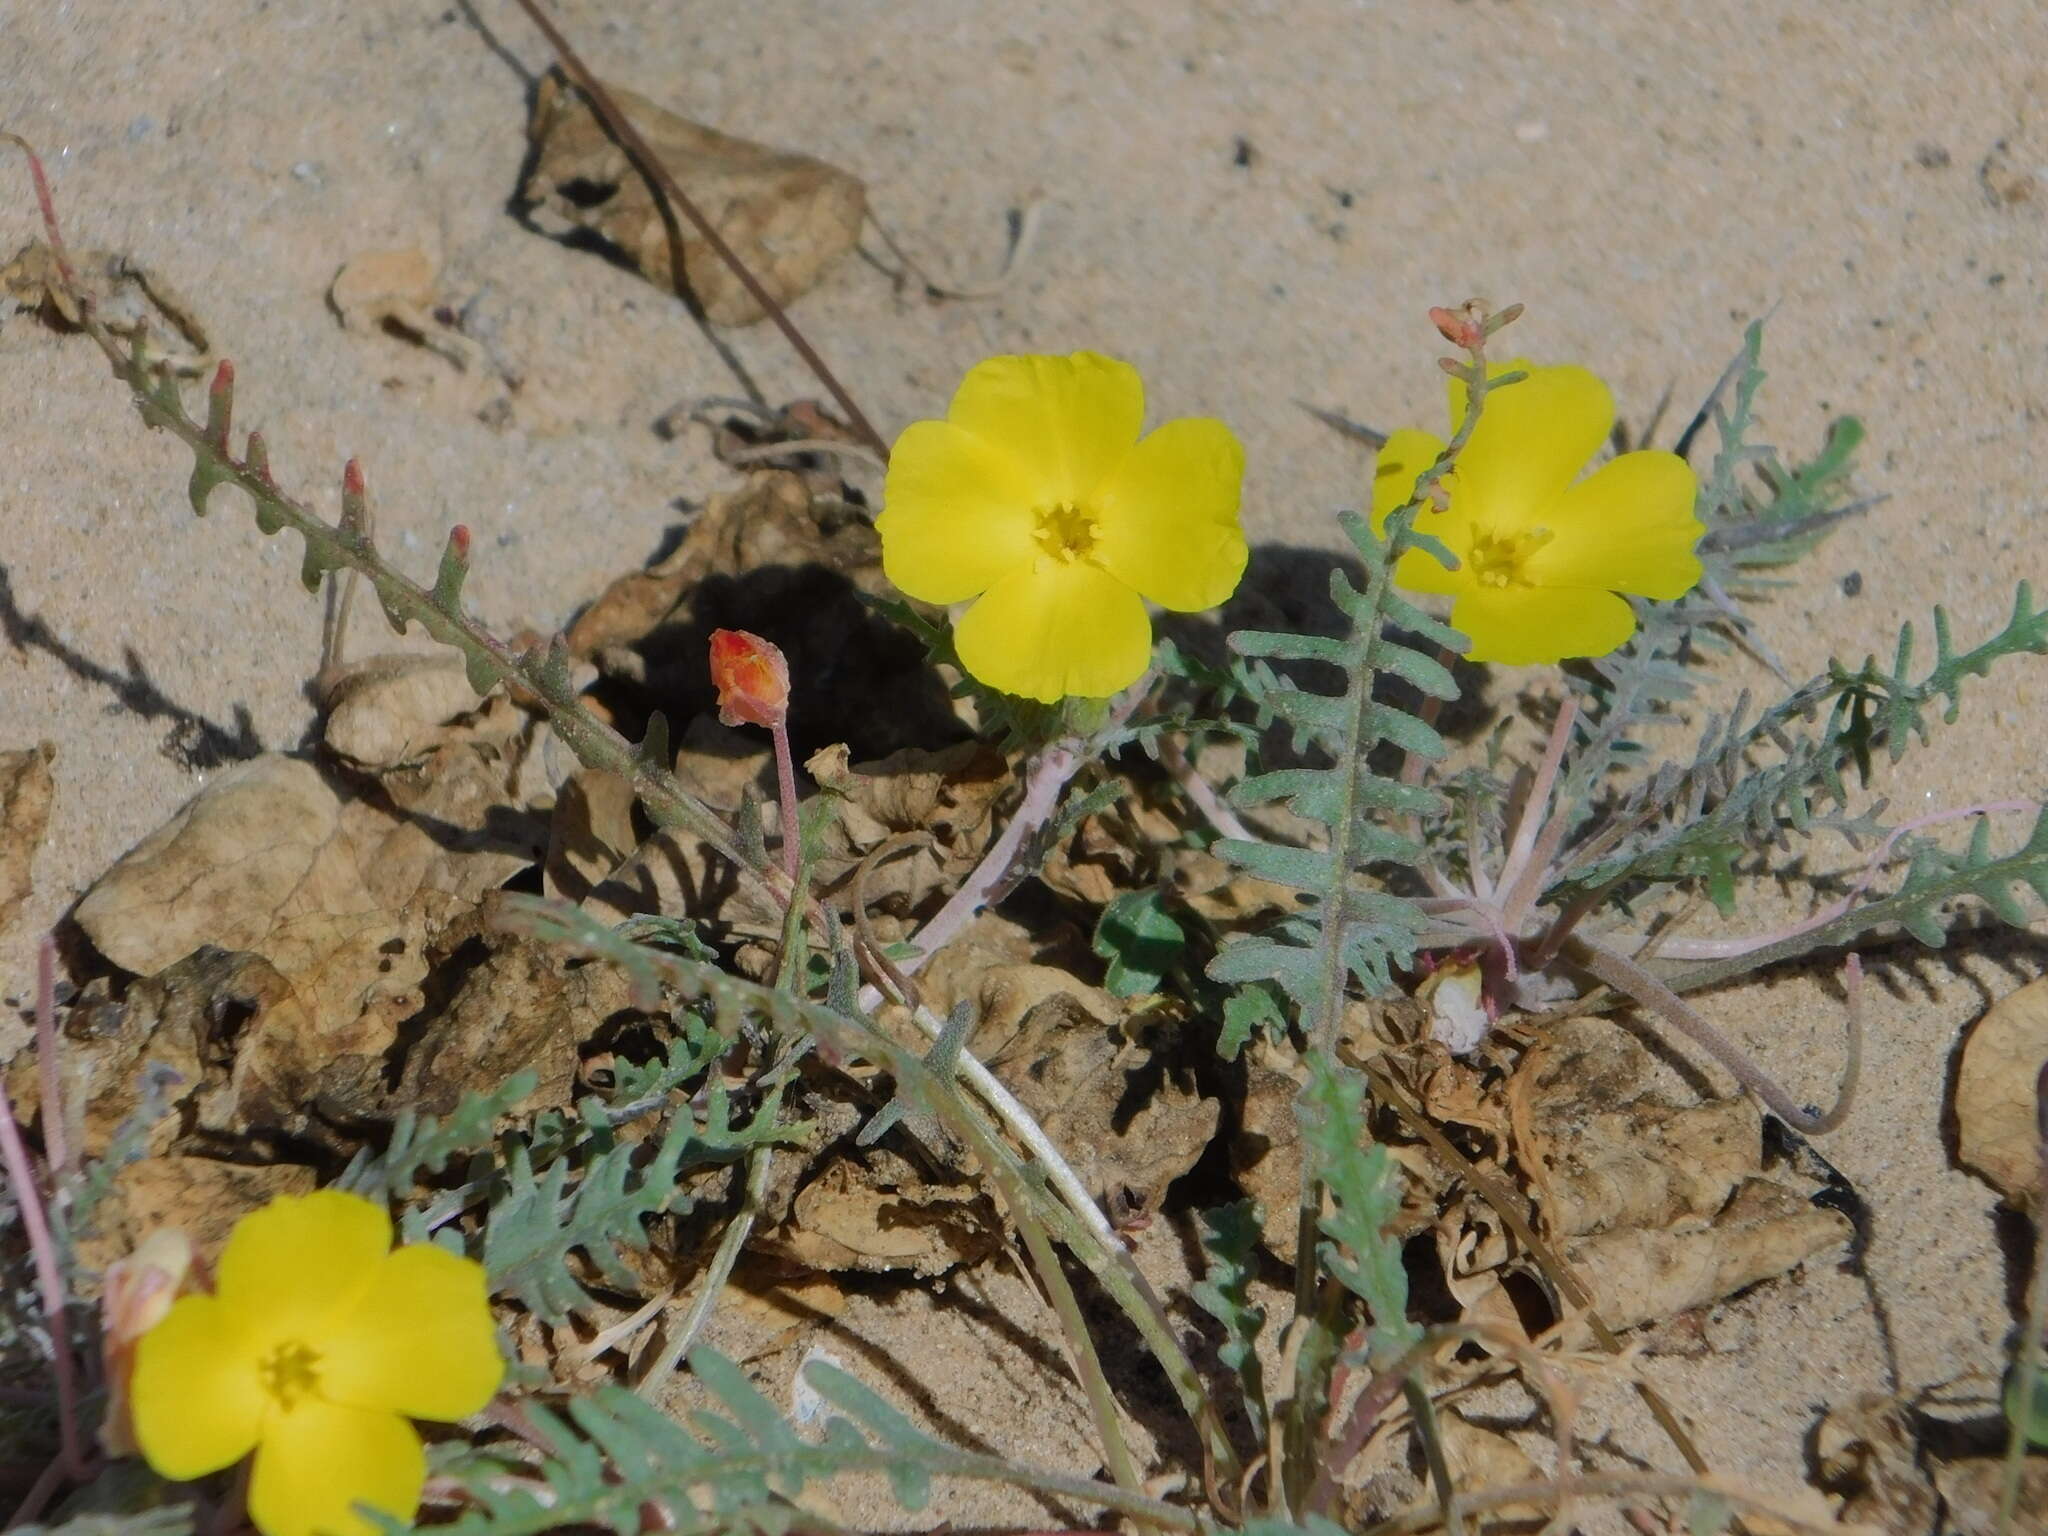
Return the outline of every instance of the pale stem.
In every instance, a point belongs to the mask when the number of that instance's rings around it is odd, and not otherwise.
[[[715,1306],[751,1233],[766,1190],[773,1154],[772,1146],[761,1145],[749,1156],[743,1205],[727,1226],[684,1320],[653,1365],[643,1375],[637,1389],[644,1397],[658,1388],[689,1350]]]
[[[1594,977],[1652,1010],[1708,1053],[1746,1088],[1791,1127],[1807,1135],[1824,1133],[1843,1123],[1853,1103],[1860,1075],[1862,1044],[1860,997],[1860,961],[1853,954],[1848,958],[1847,1057],[1836,1102],[1826,1113],[1815,1114],[1794,1103],[1788,1093],[1740,1052],[1724,1035],[1652,973],[1627,958],[1579,937],[1566,946],[1571,958]]]
[[[2011,799],[1933,813],[1907,822],[1892,831],[1876,849],[1848,893],[1808,917],[1786,927],[1759,935],[1725,939],[1662,938],[1647,934],[1603,934],[1603,943],[1637,952],[1655,942],[1659,956],[1674,960],[1716,960],[1738,958],[1830,924],[1850,911],[1875,880],[1899,839],[1913,832],[1952,821],[1981,815],[2039,811],[2040,803],[2027,799]]]
[[[0,1154],[27,1235],[49,1333],[57,1393],[57,1425],[60,1443],[59,1464],[68,1476],[79,1477],[84,1471],[85,1459],[77,1427],[77,1389],[65,1293],[52,1234],[25,1143],[4,1088],[0,1090]]]
[[[1562,703],[1516,827],[1513,839],[1496,882],[1496,889],[1503,893],[1500,903],[1502,921],[1509,929],[1518,929],[1523,915],[1539,893],[1544,871],[1562,833],[1563,818],[1552,819],[1545,815],[1578,712],[1576,700],[1568,694]],[[1547,848],[1539,848],[1539,836]]]
[[[1194,766],[1177,742],[1162,735],[1158,744],[1159,760],[1197,810],[1215,831],[1225,838],[1249,842],[1261,841]]]

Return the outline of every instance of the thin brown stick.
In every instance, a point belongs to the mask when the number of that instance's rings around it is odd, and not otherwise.
[[[853,428],[885,463],[890,449],[827,364],[779,303],[685,193],[556,25],[542,11],[537,0],[515,1],[548,41],[566,73],[589,100],[597,115],[646,178],[731,270],[831,396]]]

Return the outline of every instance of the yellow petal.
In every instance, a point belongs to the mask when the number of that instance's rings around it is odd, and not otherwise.
[[[265,1427],[252,1472],[248,1500],[249,1518],[264,1536],[374,1536],[379,1528],[354,1510],[355,1503],[365,1503],[405,1524],[417,1513],[425,1472],[424,1449],[411,1425],[395,1414],[341,1406],[318,1398],[307,1398],[288,1412],[274,1415]]]
[[[482,1409],[495,1393],[505,1371],[497,1345],[481,1265],[430,1244],[416,1244],[389,1254],[351,1310],[313,1341],[320,1355],[320,1393],[333,1402],[433,1420],[458,1420]]]
[[[1199,611],[1221,604],[1238,586],[1249,554],[1238,517],[1244,466],[1244,447],[1223,422],[1206,418],[1183,418],[1164,424],[1141,440],[1100,488],[1088,508],[1096,516],[1095,556],[1106,569],[1150,600],[1176,611]]]
[[[1063,356],[998,356],[971,368],[951,401],[947,419],[1013,459],[1035,488],[1034,505],[1085,503],[1137,442],[1144,411],[1143,385],[1137,370],[1128,364],[1090,351]]]
[[[1068,696],[1099,698],[1112,695],[1136,680],[1148,664],[1151,647],[1150,623],[1137,592],[1085,559],[1065,563],[1042,556],[1032,565],[1018,569],[990,588],[957,622],[954,641],[963,666],[978,680],[998,690],[1050,703]]]
[[[1487,393],[1476,429],[1457,460],[1456,498],[1474,522],[1502,536],[1542,524],[1543,514],[1606,442],[1614,421],[1613,399],[1604,383],[1588,370],[1572,365],[1538,367],[1519,359],[1489,368],[1489,378],[1513,370],[1526,370],[1527,378]],[[1449,390],[1453,432],[1463,419],[1467,390],[1463,383],[1452,378]]]
[[[304,1196],[283,1196],[238,1221],[222,1252],[217,1269],[217,1293],[223,1303],[236,1310],[263,1339],[309,1338],[329,1316],[367,1286],[390,1249],[393,1231],[385,1207],[352,1194],[327,1189]]]
[[[913,424],[900,435],[891,454],[884,488],[884,509],[875,522],[882,541],[884,572],[901,591],[926,603],[949,604],[975,596],[1036,552],[1033,540],[1035,510],[1042,488],[1017,460],[997,444],[949,422],[926,421]]]
[[[1513,583],[1505,587],[1477,586],[1467,590],[1453,605],[1449,623],[1472,641],[1468,656],[1473,661],[1519,665],[1546,664],[1569,658],[1604,656],[1625,642],[1635,629],[1634,613],[1623,598],[1602,590],[1531,587]]]
[[[1411,593],[1455,596],[1471,589],[1474,584],[1464,565],[1455,571],[1448,568],[1433,554],[1421,549],[1409,549],[1403,553],[1394,567],[1393,580],[1397,586]],[[1456,548],[1448,537],[1439,533],[1453,553],[1463,561],[1467,552]],[[1425,531],[1436,532],[1425,520],[1420,523]]]
[[[1383,533],[1387,517],[1412,497],[1417,480],[1443,450],[1445,441],[1417,429],[1407,428],[1394,431],[1378,451],[1373,472],[1371,492],[1371,521],[1375,533]]]
[[[1694,514],[1698,483],[1692,469],[1674,453],[1641,450],[1616,458],[1565,492],[1544,515],[1553,537],[1524,560],[1520,573],[1527,580],[1543,586],[1598,587],[1668,601],[1685,594],[1698,580],[1703,569],[1694,549],[1704,529]]]
[[[193,1295],[178,1299],[163,1320],[138,1340],[130,1392],[135,1440],[152,1469],[172,1481],[188,1481],[232,1465],[255,1448],[266,1401],[261,1385],[258,1348],[245,1319],[215,1296]]]

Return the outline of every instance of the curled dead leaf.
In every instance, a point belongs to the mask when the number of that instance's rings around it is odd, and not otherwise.
[[[815,285],[830,266],[853,247],[865,214],[865,188],[858,178],[809,156],[774,150],[693,123],[622,87],[605,88],[679,186],[778,303],[786,305]],[[552,71],[538,88],[528,131],[538,151],[519,192],[538,227],[551,234],[587,229],[620,250],[647,281],[676,292],[678,274],[707,317],[720,324],[745,325],[762,319],[766,312],[716,251],[677,215],[681,252],[677,263],[662,202],[578,91]]]
[[[1844,1500],[1839,1517],[1845,1522],[1869,1523],[1888,1531],[1924,1531],[1936,1529],[1939,1498],[1924,1466],[1909,1404],[1882,1394],[1865,1394],[1829,1410],[1814,1430],[1813,1454],[1821,1485]]]
[[[375,655],[345,668],[325,685],[323,741],[328,750],[354,766],[375,772],[420,759],[445,740],[448,723],[480,706],[468,683],[462,658],[451,651]]]
[[[797,1194],[788,1220],[755,1244],[759,1251],[821,1272],[908,1272],[928,1279],[986,1256],[999,1245],[1002,1225],[973,1183],[934,1183],[907,1158],[880,1146],[831,1158]]]
[[[1644,1046],[1608,1020],[1580,1017],[1552,1024],[1522,1059],[1506,1089],[1519,1163],[1552,1234],[1586,1234],[1628,1227],[1664,1227],[1686,1218],[1711,1216],[1721,1210],[1739,1184],[1761,1167],[1761,1113],[1746,1094],[1682,1107],[1652,1089],[1653,1061]]]
[[[1853,1223],[1842,1212],[1817,1206],[1769,1179],[1747,1179],[1725,1209],[1710,1222],[1689,1221],[1666,1228],[1619,1228],[1567,1242],[1563,1257],[1592,1291],[1602,1319],[1616,1332],[1709,1304],[1847,1244],[1854,1235]],[[1497,1285],[1473,1302],[1467,1316],[1517,1328],[1516,1308],[1507,1293]],[[1572,1348],[1591,1337],[1581,1324],[1570,1329]]]
[[[2037,1083],[2044,1064],[2048,1064],[2048,977],[2024,985],[1995,1004],[1969,1031],[1956,1074],[1955,1101],[1959,1160],[1985,1178],[2015,1203],[2040,1192],[2044,1152],[2039,1129]]]
[[[467,371],[482,353],[478,344],[436,319],[438,266],[433,257],[419,247],[362,252],[348,259],[330,285],[328,298],[345,329],[353,333],[394,332],[446,359],[458,369]]]
[[[71,248],[67,253],[73,276],[93,305],[95,316],[118,336],[149,345],[158,362],[180,375],[199,375],[212,365],[210,342],[195,310],[175,289],[131,257],[119,253]],[[0,298],[23,309],[40,310],[72,327],[80,321],[79,307],[63,279],[57,259],[48,243],[37,239],[21,249],[0,271]],[[157,338],[161,321],[183,342],[183,349],[165,349]]]

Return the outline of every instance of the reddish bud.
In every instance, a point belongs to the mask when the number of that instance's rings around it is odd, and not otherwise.
[[[366,493],[365,479],[359,461],[351,457],[345,464],[343,474],[343,492],[344,496],[363,497]]]
[[[786,720],[790,683],[787,661],[777,645],[749,632],[720,629],[710,635],[710,672],[718,693],[719,719],[725,725],[751,724],[773,729],[781,726]]]
[[[458,524],[451,528],[448,537],[448,549],[457,560],[466,562],[470,558],[471,542],[471,533],[466,525]]]
[[[1485,334],[1482,324],[1465,313],[1443,307],[1433,307],[1428,311],[1429,317],[1446,341],[1465,350],[1471,350],[1482,344]]]
[[[235,371],[231,360],[224,359],[219,362],[209,390],[207,435],[217,448],[226,453],[231,419]]]

